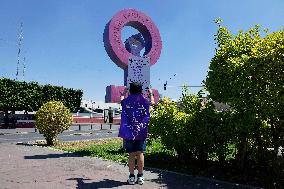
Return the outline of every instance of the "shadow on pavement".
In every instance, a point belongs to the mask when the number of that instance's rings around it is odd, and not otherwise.
[[[25,156],[24,155],[24,159],[44,159],[55,158],[70,157],[81,157],[80,154],[76,153],[63,153],[59,154],[53,154],[41,155]]]
[[[17,142],[16,145],[29,146],[33,146],[35,145],[27,143],[21,142]]]
[[[200,184],[200,183],[192,183],[190,177],[188,179],[187,176],[176,175],[170,174],[170,175],[166,172],[162,172],[154,170],[148,170],[150,171],[158,174],[158,178],[149,180],[148,181],[158,183],[169,189],[180,189],[184,188],[197,189],[204,188],[209,189],[213,189],[213,187],[211,187],[208,185],[205,186]],[[147,178],[146,177],[146,181],[147,183]]]
[[[174,174],[170,172],[153,169],[149,168],[144,169],[157,174],[158,174],[158,178],[149,180],[148,181],[158,183],[169,189],[183,189],[181,188],[199,189],[203,188],[210,189],[253,189],[258,187],[246,186],[232,183],[215,180],[213,179],[197,177],[189,175],[181,174]],[[146,177],[146,181],[147,183],[147,178]]]
[[[86,180],[90,180],[92,179],[76,178],[71,178],[66,180],[75,180],[77,181],[77,185],[76,189],[90,189],[107,188],[112,188],[122,186],[128,184],[125,182],[117,181],[113,180],[105,179],[101,181],[89,183],[85,183],[84,181]]]

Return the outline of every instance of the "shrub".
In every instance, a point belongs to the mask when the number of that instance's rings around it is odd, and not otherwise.
[[[232,156],[231,150],[229,149],[234,141],[234,127],[231,121],[231,112],[220,112],[216,111],[214,105],[210,102],[203,106],[198,94],[196,95],[189,94],[185,89],[179,102],[174,102],[169,99],[164,99],[159,102],[151,113],[151,117],[149,125],[149,133],[152,138],[160,138],[163,145],[164,145],[169,149],[174,149],[181,160],[189,163],[192,160],[198,160],[201,162],[206,162],[210,155],[216,156],[220,162],[224,162],[227,156]]]
[[[71,125],[72,121],[72,117],[69,109],[65,107],[63,103],[58,101],[52,101],[45,103],[36,113],[36,128],[40,131],[38,132],[42,133],[46,140],[48,146],[53,145],[55,137],[59,134],[68,129]]]
[[[177,109],[177,103],[165,98],[158,103],[155,108],[152,112],[151,118],[149,124],[149,132],[152,138],[160,138],[163,144],[169,149],[175,149],[180,158],[184,157],[186,153],[186,149],[184,145],[185,143],[185,128],[190,118],[191,117]]]

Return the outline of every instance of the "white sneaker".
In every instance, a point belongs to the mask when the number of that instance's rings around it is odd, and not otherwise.
[[[142,176],[137,178],[137,183],[141,185],[145,184],[144,183],[144,177]]]
[[[127,181],[129,183],[127,184],[134,185],[135,183],[135,177],[129,177]]]

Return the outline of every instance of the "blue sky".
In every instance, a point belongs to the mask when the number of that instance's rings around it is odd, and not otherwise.
[[[151,81],[153,88],[157,88],[163,95],[176,99],[180,96],[181,90],[177,87],[183,84],[198,85],[205,79],[210,61],[214,54],[215,49],[214,36],[217,28],[213,20],[219,17],[224,21],[224,26],[234,33],[248,29],[258,23],[264,28],[269,28],[271,32],[280,30],[284,25],[284,0],[214,0],[205,0],[201,1],[183,0],[174,1],[170,0],[79,0],[0,0],[0,77],[5,77],[15,79],[17,62],[17,36],[21,22],[23,22],[24,42],[22,49],[22,58],[26,56],[26,64],[25,81],[36,81],[41,84],[50,84],[84,90],[84,99],[90,99],[100,101],[104,101],[105,89],[107,85],[123,85],[123,71],[112,62],[105,51],[103,43],[103,33],[105,25],[115,13],[125,8],[135,8],[150,16],[159,29],[163,43],[163,49],[159,60],[151,69]],[[123,37],[125,38],[136,32],[126,27],[123,31]],[[169,88],[164,92],[163,88],[164,81],[168,81]],[[22,73],[18,79],[23,80]],[[22,62],[19,69],[22,71]],[[190,91],[196,92],[196,88]]]

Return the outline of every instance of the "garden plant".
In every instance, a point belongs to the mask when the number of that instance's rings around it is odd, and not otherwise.
[[[66,130],[71,126],[72,122],[72,118],[70,110],[66,107],[65,107],[63,103],[58,101],[52,101],[45,103],[36,113],[36,128],[40,131],[38,132],[42,133],[46,140],[48,146],[52,145],[54,144],[54,140],[58,134],[62,133],[65,129]]]

